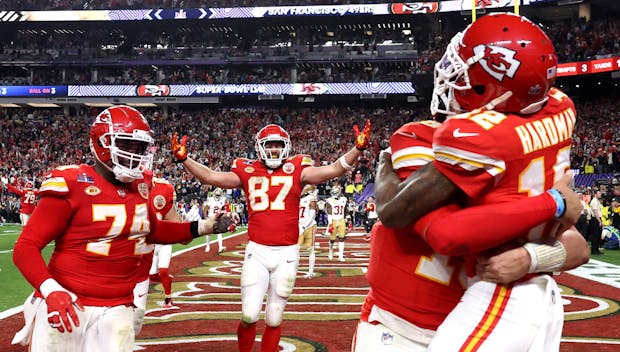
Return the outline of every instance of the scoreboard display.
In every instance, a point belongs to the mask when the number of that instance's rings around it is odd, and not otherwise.
[[[558,76],[568,76],[599,73],[620,70],[620,56],[608,58],[598,59],[588,61],[574,62],[558,64],[557,71]]]

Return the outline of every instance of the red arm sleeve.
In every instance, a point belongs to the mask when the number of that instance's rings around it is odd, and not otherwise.
[[[41,254],[41,250],[49,243],[57,238],[63,233],[71,218],[71,209],[69,204],[66,200],[54,197],[43,197],[34,211],[27,225],[23,230],[14,247],[13,256],[13,260],[16,266],[27,280],[34,288],[38,289],[41,283],[47,279],[52,277]]]
[[[448,205],[424,216],[415,225],[415,229],[438,254],[452,256],[475,254],[521,236],[532,228],[554,218],[556,208],[556,204],[551,195],[546,192],[538,196],[532,197],[526,197],[517,201],[477,206],[461,209],[455,205]]]
[[[17,195],[22,196],[24,192],[24,191],[12,185],[7,183],[6,186],[7,186],[7,190],[11,193],[13,193]]]
[[[156,220],[151,223],[151,232],[147,239],[148,243],[165,244],[188,243],[195,237],[192,235],[191,222],[177,222],[161,220]],[[156,219],[155,217],[151,217],[152,219]]]

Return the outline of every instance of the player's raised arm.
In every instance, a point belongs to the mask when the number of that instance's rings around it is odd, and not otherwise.
[[[188,138],[187,136],[183,136],[180,140],[176,133],[172,136],[171,143],[171,148],[175,162],[180,163],[194,176],[203,183],[225,188],[236,188],[241,186],[241,181],[235,173],[231,172],[222,172],[214,171],[202,164],[194,160],[188,156],[187,144]]]
[[[329,165],[317,167],[309,167],[305,169],[302,174],[302,183],[307,184],[319,184],[326,181],[344,174],[348,171],[352,170],[359,156],[370,144],[371,130],[371,124],[370,120],[367,120],[363,129],[360,131],[358,126],[354,124],[353,128],[355,135],[355,145],[346,153]]]

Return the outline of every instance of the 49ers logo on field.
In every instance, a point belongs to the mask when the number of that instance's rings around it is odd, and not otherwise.
[[[438,2],[422,2],[418,3],[395,3],[390,6],[390,12],[394,14],[412,14],[435,13],[439,10],[439,6]]]
[[[484,70],[499,81],[502,82],[505,77],[514,78],[516,72],[522,63],[514,58],[516,51],[501,46],[485,45],[477,45],[473,50],[475,55],[483,54],[483,57],[479,61]]]
[[[167,85],[141,85],[137,87],[137,95],[140,96],[168,96],[170,93],[170,87]]]

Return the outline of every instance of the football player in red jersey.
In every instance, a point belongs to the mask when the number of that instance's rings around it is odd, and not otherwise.
[[[168,308],[174,308],[172,300],[172,277],[169,272],[169,268],[172,254],[172,244],[149,244],[144,241],[139,244],[142,248],[138,251],[147,253],[142,256],[139,265],[136,282],[133,292],[135,310],[134,311],[134,327],[135,335],[138,336],[142,328],[145,313],[150,280],[149,277],[157,276],[158,282],[161,282],[165,296],[161,307]],[[176,202],[176,193],[172,184],[162,178],[153,177],[152,186],[149,196],[149,204],[158,219],[162,220],[177,222],[181,222],[182,218],[177,212],[174,206]]]
[[[362,132],[354,125],[356,135],[355,146],[330,165],[315,167],[312,159],[307,155],[290,156],[291,146],[289,135],[282,127],[272,124],[265,126],[256,135],[254,144],[259,160],[234,159],[230,173],[214,171],[188,157],[185,136],[179,141],[175,134],[172,139],[172,150],[177,161],[182,162],[186,169],[202,182],[223,188],[243,188],[247,198],[249,243],[246,248],[241,277],[242,315],[237,331],[239,352],[251,351],[256,335],[256,323],[259,319],[265,293],[267,297],[265,312],[266,328],[262,336],[261,351],[277,351],[281,334],[281,324],[285,306],[294,286],[299,258],[298,231],[300,195],[305,184],[318,184],[342,175],[350,169],[369,142],[371,124],[368,120]]]
[[[367,275],[371,288],[362,307],[361,318],[353,344],[355,352],[382,351],[389,347],[391,351],[424,351],[439,325],[460,300],[466,286],[466,278],[463,257],[445,256],[435,252],[414,230],[412,225],[397,229],[387,228],[380,222],[372,228],[371,245],[371,257]],[[399,180],[404,180],[419,168],[433,160],[432,143],[433,134],[440,125],[437,121],[422,121],[405,124],[394,133],[390,140],[391,160],[395,174]],[[526,198],[517,202],[506,203],[511,218],[522,212],[537,212],[545,215],[541,219],[553,217],[557,205],[547,193],[538,197]],[[479,225],[457,230],[467,236],[467,230],[482,234],[497,231],[497,222],[481,221]],[[479,211],[493,212],[495,217],[503,219],[502,210],[495,205],[479,206]],[[578,208],[573,206],[565,216],[568,223],[578,215]],[[384,177],[377,177],[375,192],[383,194]],[[537,225],[541,220],[534,218],[520,226],[524,229]],[[522,273],[512,272],[504,278],[509,282],[522,277]],[[517,235],[522,232],[512,227],[502,230],[505,235]],[[575,196],[566,198],[576,204],[579,198]],[[382,159],[390,155],[382,152]],[[570,189],[565,193],[570,196]]]
[[[40,201],[18,239],[14,248],[13,259],[16,266],[35,289],[35,296],[42,298],[34,318],[30,351],[51,351],[60,346],[67,351],[133,351],[134,340],[133,315],[133,292],[139,262],[145,253],[140,243],[165,243],[188,242],[201,235],[228,230],[234,220],[227,216],[195,222],[177,223],[158,220],[148,205],[151,180],[149,175],[152,158],[150,146],[154,139],[147,121],[137,110],[126,106],[115,106],[102,111],[91,125],[90,140],[91,148],[96,160],[95,165],[73,165],[59,167],[50,173],[40,188]],[[54,251],[47,266],[40,252],[53,240],[55,244]]]
[[[24,188],[11,185],[4,177],[1,182],[6,186],[8,191],[17,195],[20,196],[20,217],[21,225],[24,226],[26,225],[36,205],[36,201],[39,193],[38,189],[34,189],[34,183],[31,181],[26,181]]]
[[[467,269],[479,269],[480,277],[469,280],[469,287],[458,304],[438,329],[429,347],[428,351],[558,351],[563,321],[563,310],[558,288],[549,273],[577,266],[588,260],[587,245],[574,229],[561,233],[559,241],[551,235],[549,218],[563,219],[570,207],[557,188],[546,191],[567,171],[571,134],[577,116],[571,99],[552,86],[555,78],[556,56],[550,39],[534,24],[519,15],[496,13],[482,17],[452,39],[443,58],[435,65],[435,85],[431,107],[433,113],[457,114],[438,128],[433,137],[434,161],[400,184],[396,174],[380,170],[377,177],[391,177],[378,200],[380,219],[388,226],[401,227],[459,194],[465,205],[493,205],[497,211],[478,212],[476,207],[452,213],[457,207],[430,214],[416,224],[416,229],[439,254],[453,255],[483,252],[478,266],[475,257],[466,256]],[[528,253],[529,264],[522,279],[504,285],[486,275],[487,257],[507,249],[507,253]],[[520,197],[540,195],[518,201],[535,204],[520,213],[511,208]],[[573,225],[578,216],[576,212],[568,223]],[[437,222],[450,228],[440,230]],[[389,161],[380,167],[389,169]],[[531,229],[531,223],[540,225]],[[555,203],[554,207],[542,205]]]

